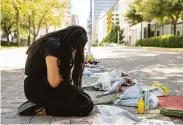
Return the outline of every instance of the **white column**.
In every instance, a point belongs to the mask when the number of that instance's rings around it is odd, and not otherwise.
[[[90,58],[91,52],[91,37],[88,42],[88,58]]]

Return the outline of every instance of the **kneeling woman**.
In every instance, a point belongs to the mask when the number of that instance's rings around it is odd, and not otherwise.
[[[71,26],[67,28],[59,31],[50,33],[42,37],[34,42],[28,49],[27,53],[28,55],[25,68],[25,73],[26,77],[24,81],[24,90],[26,98],[29,100],[23,104],[18,108],[20,115],[33,115],[37,112],[44,108],[47,115],[60,116],[81,116],[88,115],[92,111],[93,107],[93,103],[89,95],[84,92],[80,90],[82,83],[82,76],[84,65],[84,47],[87,41],[87,36],[86,32],[82,27],[76,26]]]

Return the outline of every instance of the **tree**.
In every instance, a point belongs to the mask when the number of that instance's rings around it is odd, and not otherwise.
[[[151,14],[153,18],[159,22],[160,23],[172,22],[174,29],[174,36],[176,33],[176,24],[181,17],[181,13],[183,12],[183,0],[150,0],[150,2],[149,2],[152,7],[147,9],[147,12]]]
[[[148,0],[135,0],[131,2],[129,6],[130,9],[129,9],[125,15],[127,22],[132,26],[141,22],[145,21],[150,22],[152,19],[150,14],[146,12],[147,8],[149,7]]]
[[[170,18],[174,27],[174,35],[176,35],[176,25],[178,21],[181,17],[181,12],[183,12],[183,0],[167,0],[167,15],[166,16]]]
[[[119,32],[119,43],[122,43],[120,44],[124,43],[124,39],[126,37],[122,34],[124,34],[124,30],[122,29],[120,29]]]
[[[106,37],[102,40],[102,43],[111,43],[112,39],[111,41],[111,33],[108,33]]]
[[[138,14],[136,9],[134,5],[132,4],[130,4],[130,8],[128,12],[127,12],[125,16],[125,21],[126,19],[128,23],[132,26],[139,23],[143,21],[143,19],[142,15]]]
[[[11,4],[5,3],[7,2],[3,0],[2,2],[1,13],[1,28],[3,32],[6,37],[8,42],[9,42],[9,36],[13,30],[13,27],[15,23],[14,14],[14,12],[12,11],[8,11],[13,9],[13,6]]]
[[[9,35],[13,30],[17,38],[17,42],[19,46],[20,44],[20,39],[23,38],[27,38],[28,31],[32,34],[34,42],[40,30],[40,28],[44,28],[49,29],[47,28],[51,26],[55,27],[60,26],[62,25],[62,21],[64,17],[64,8],[69,7],[66,3],[69,1],[65,0],[17,0],[2,0],[1,14],[1,22],[2,26],[1,28],[3,32],[6,36],[9,42]]]
[[[15,27],[15,31],[17,38],[17,42],[19,46],[20,44],[20,36],[21,38],[20,31],[20,26],[22,9],[25,2],[24,0],[2,0],[2,17],[6,17],[7,18],[2,18],[3,25],[6,26],[7,29],[14,29]],[[4,32],[6,32],[5,29]]]
[[[123,33],[123,29],[120,29],[119,22],[117,22],[117,23],[112,25],[112,27],[111,32],[107,34],[107,35],[102,41],[102,42],[109,43],[118,43],[118,31],[119,33],[119,43],[123,43],[124,36]]]
[[[183,11],[183,0],[134,0],[130,5],[130,10],[127,12],[126,17],[129,23],[132,25],[136,24],[142,21],[146,21],[149,22],[152,20],[156,20],[158,23],[163,24],[167,23],[168,22],[172,22],[172,23],[174,27],[174,34],[176,34],[176,24],[180,18],[183,18],[181,15],[182,15]]]
[[[16,28],[17,38],[17,42],[19,46],[20,44],[20,12],[21,2],[23,1],[17,1],[19,0],[15,1],[17,0],[13,0],[13,5],[16,12]]]
[[[43,29],[44,27],[47,33],[49,29],[49,26],[53,26],[56,30],[56,27],[63,25],[62,24],[63,19],[64,21],[64,15],[65,17],[64,13],[64,9],[72,7],[68,5],[67,1],[63,1],[63,3],[59,3],[59,1],[55,1],[53,2],[52,0],[52,7],[54,6],[54,8],[53,8],[49,8],[52,9],[52,11],[48,11],[48,12],[44,19],[43,20]]]
[[[24,20],[27,20],[21,25],[24,27],[28,29],[26,30],[30,30],[30,32],[33,36],[33,41],[35,41],[39,32],[41,27],[45,28],[48,32],[48,27],[51,26],[55,26],[53,27],[60,26],[63,18],[64,9],[66,6],[66,1],[54,0],[40,0],[38,1],[28,1],[27,4],[27,10],[26,10],[28,14],[25,14]],[[30,22],[28,21],[29,19],[30,21]]]
[[[183,20],[183,12],[182,10],[180,15],[182,20]]]
[[[113,24],[112,28],[111,33],[110,33],[111,35],[110,36],[111,38],[110,39],[113,43],[118,43],[119,42],[119,43],[123,43],[124,35],[123,35],[123,29],[120,29],[119,22],[117,22],[116,24]],[[118,37],[119,37],[119,41],[118,41]],[[118,35],[120,35],[118,36]],[[118,34],[119,33],[119,34]]]
[[[5,0],[7,1],[11,4],[12,4],[14,9],[11,11],[15,11],[15,15],[16,25],[16,30],[17,42],[20,47],[20,40],[21,36],[20,29],[20,22],[22,21],[21,18],[23,10],[22,12],[22,10],[24,7],[26,1],[22,0]]]

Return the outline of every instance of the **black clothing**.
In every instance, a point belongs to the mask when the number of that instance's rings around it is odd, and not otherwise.
[[[36,104],[36,105],[43,106],[46,110],[47,115],[62,116],[70,116],[77,115],[75,116],[82,115],[87,115],[92,111],[93,107],[93,103],[90,97],[90,96],[85,93],[78,90],[76,90],[71,86],[73,85],[67,85],[63,82],[56,88],[52,88],[49,84],[47,80],[47,74],[45,58],[47,56],[54,56],[58,58],[59,58],[59,46],[57,40],[53,37],[49,37],[44,43],[40,50],[35,55],[31,56],[28,55],[25,68],[25,73],[28,77],[24,80],[24,90],[26,98],[30,101]]]
[[[35,54],[32,56],[30,56],[28,55],[25,68],[25,75],[30,76],[37,76],[42,77],[42,76],[46,77],[47,76],[46,65],[45,57],[48,56],[54,56],[58,58],[59,58],[59,45],[57,43],[56,38],[52,37],[49,37],[44,43],[40,50],[41,51],[39,51]]]

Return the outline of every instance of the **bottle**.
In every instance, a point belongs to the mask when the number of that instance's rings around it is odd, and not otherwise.
[[[149,101],[150,93],[147,89],[144,94],[146,95],[144,95],[144,99],[145,107],[144,105],[145,111],[147,111],[151,108],[150,107]]]
[[[137,110],[138,114],[144,114],[144,101],[142,96],[140,100],[139,98],[137,105],[138,107]]]

